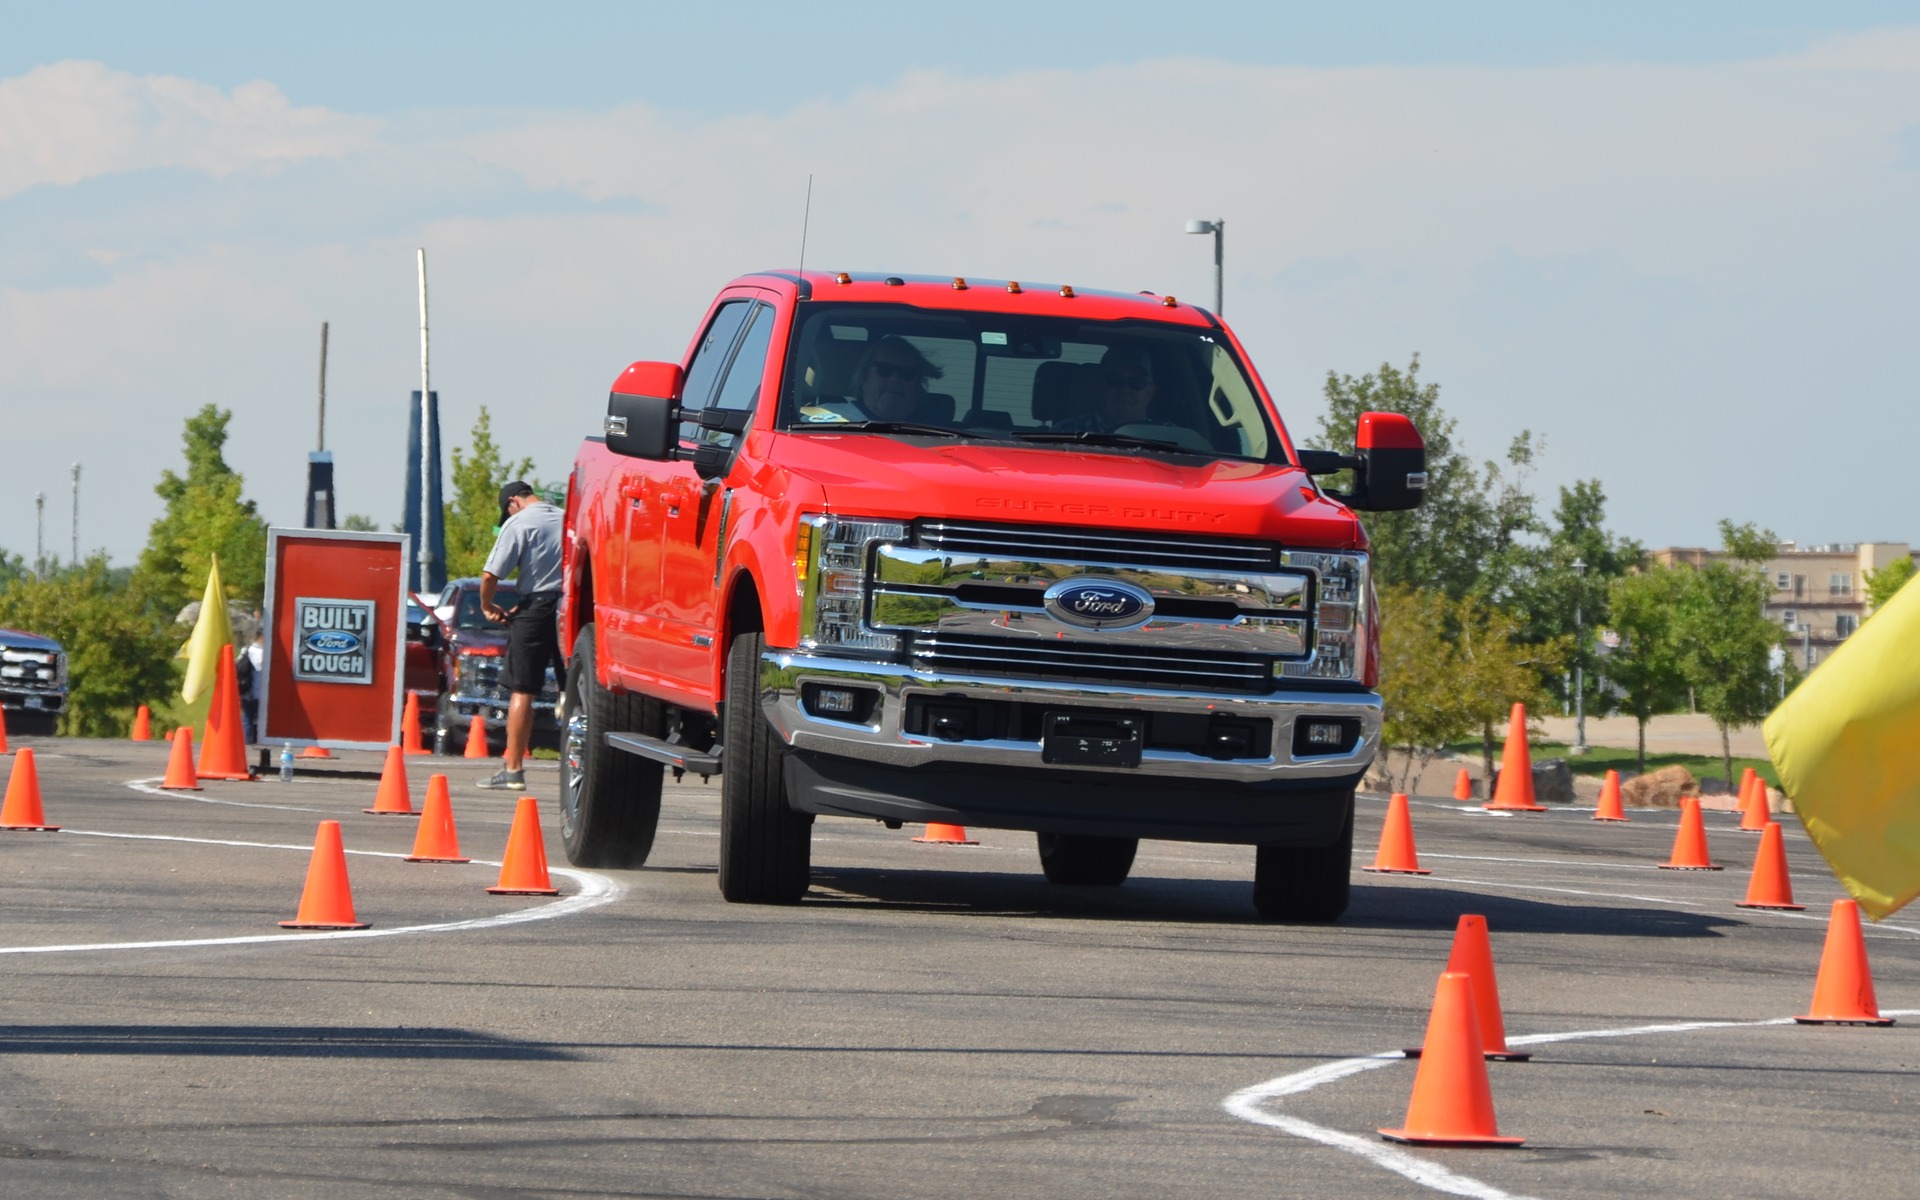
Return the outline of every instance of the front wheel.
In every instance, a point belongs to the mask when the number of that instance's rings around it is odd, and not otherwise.
[[[1041,832],[1036,835],[1043,873],[1050,883],[1066,885],[1099,886],[1116,886],[1126,881],[1137,852],[1138,839],[1084,835],[1073,835]]]
[[[782,767],[784,747],[768,725],[759,703],[759,669],[764,640],[759,632],[739,634],[730,645],[726,667],[726,700],[722,728],[723,759],[719,856],[719,887],[728,902],[788,905],[799,901],[808,889],[812,816],[794,811],[786,802]]]
[[[637,868],[645,863],[654,841],[661,807],[663,766],[607,746],[603,735],[610,731],[659,735],[662,724],[660,702],[646,696],[612,693],[599,684],[596,672],[594,628],[589,624],[577,634],[565,684],[568,720],[562,732],[561,832],[567,858],[573,865],[586,867]]]
[[[1353,830],[1353,800],[1349,794],[1342,831],[1332,844],[1323,847],[1257,846],[1253,901],[1259,915],[1270,920],[1307,923],[1335,922],[1349,905]]]

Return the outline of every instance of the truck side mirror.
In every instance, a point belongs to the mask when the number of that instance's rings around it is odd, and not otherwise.
[[[1356,431],[1354,456],[1358,461],[1353,494],[1347,499],[1350,506],[1362,511],[1392,511],[1418,508],[1425,496],[1428,480],[1424,442],[1410,420],[1400,413],[1368,412],[1360,416]]]
[[[665,461],[673,457],[678,444],[679,398],[684,376],[678,363],[635,362],[619,375],[611,390],[603,428],[608,448],[619,455]]]

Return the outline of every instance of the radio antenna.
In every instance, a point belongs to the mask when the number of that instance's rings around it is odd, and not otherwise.
[[[799,264],[796,274],[804,276],[804,261],[808,229],[810,218],[810,205],[813,176],[810,172],[808,177],[805,204],[803,211],[803,226],[799,260]]]

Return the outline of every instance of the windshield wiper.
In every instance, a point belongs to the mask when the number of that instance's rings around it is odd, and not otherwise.
[[[960,437],[962,432],[951,427],[903,421],[889,421],[870,419],[805,425],[796,428],[811,431],[839,433],[849,431],[858,431],[888,433],[907,433],[949,437]]]
[[[1174,441],[1087,430],[1083,431],[1050,431],[1016,432],[1012,435],[1016,440],[1051,443],[1068,443],[1116,447],[1130,447],[1172,451],[1188,454],[1208,453],[1191,448]]]

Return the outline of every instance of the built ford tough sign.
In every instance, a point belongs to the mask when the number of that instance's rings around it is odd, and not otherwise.
[[[1424,443],[1401,415],[1364,414],[1350,452],[1297,450],[1233,333],[1213,314],[1167,297],[985,279],[770,272],[739,278],[716,297],[680,363],[635,362],[613,381],[603,432],[583,445],[570,480],[561,633],[567,650],[562,813],[566,854],[576,865],[639,866],[654,841],[664,768],[720,776],[720,891],[733,902],[794,903],[807,891],[816,816],[1034,831],[1041,871],[1056,884],[1121,884],[1142,837],[1256,845],[1253,905],[1270,919],[1334,920],[1347,908],[1354,790],[1379,747],[1378,640],[1366,536],[1355,511],[1413,508],[1426,488]],[[1314,477],[1345,470],[1353,490],[1330,493]]]

